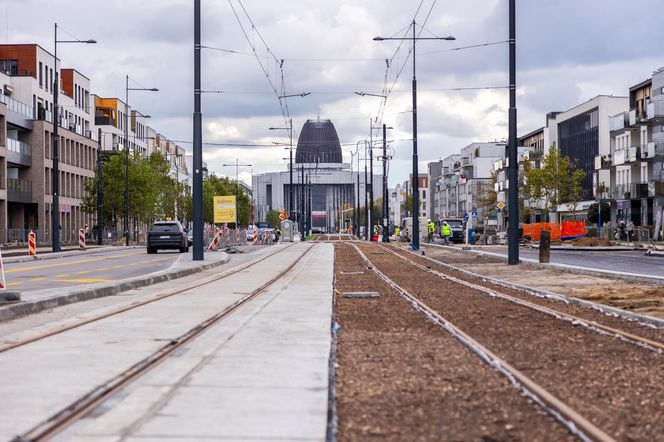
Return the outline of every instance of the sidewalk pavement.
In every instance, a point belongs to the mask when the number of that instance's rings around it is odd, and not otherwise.
[[[64,293],[62,288],[33,291],[21,294],[21,301],[5,305],[0,305],[0,321],[4,321],[64,305],[117,294],[125,291],[179,278],[210,269],[228,262],[230,258],[228,254],[221,252],[210,252],[205,254],[205,261],[194,261],[191,253],[181,254],[175,262],[167,269],[145,275],[112,282],[87,284],[79,288],[69,288]],[[103,249],[96,249],[100,253]]]

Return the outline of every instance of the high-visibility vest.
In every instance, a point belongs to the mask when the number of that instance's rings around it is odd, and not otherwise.
[[[449,225],[447,224],[443,224],[442,227],[442,235],[445,236],[451,236],[451,229]]]
[[[433,233],[435,229],[435,226],[433,222],[427,223],[428,233]]]

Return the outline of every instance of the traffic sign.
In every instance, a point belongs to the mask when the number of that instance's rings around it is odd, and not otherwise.
[[[503,210],[505,208],[505,204],[501,201],[500,200],[497,204],[497,208],[500,210]]]

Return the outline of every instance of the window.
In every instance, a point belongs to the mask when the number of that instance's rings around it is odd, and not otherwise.
[[[39,75],[38,73],[39,87],[42,88],[43,88],[43,63],[41,62],[39,62]]]

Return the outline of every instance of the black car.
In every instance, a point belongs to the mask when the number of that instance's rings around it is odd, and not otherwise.
[[[156,253],[160,249],[178,249],[181,253],[189,251],[189,241],[186,233],[179,221],[158,221],[153,224],[148,234],[147,243],[147,253],[150,254]]]

